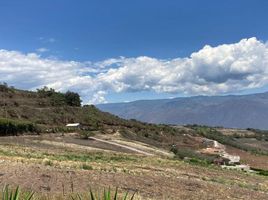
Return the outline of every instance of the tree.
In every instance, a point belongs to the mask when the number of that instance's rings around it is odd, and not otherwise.
[[[81,100],[79,94],[74,92],[68,91],[63,95],[65,96],[65,100],[67,104],[67,105],[71,106],[75,106],[80,107],[81,105]]]
[[[64,106],[66,103],[65,95],[59,92],[54,92],[50,97],[50,101],[53,107],[54,106]]]
[[[47,86],[42,87],[44,88],[38,89],[37,90],[38,94],[43,97],[51,97],[55,92],[56,91],[52,88],[48,88]]]
[[[8,92],[9,88],[7,83],[3,82],[2,84],[0,81],[0,91],[3,92]]]

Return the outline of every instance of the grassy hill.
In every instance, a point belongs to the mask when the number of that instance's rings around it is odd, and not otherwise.
[[[3,85],[0,88],[0,117],[4,123],[7,119],[14,124],[31,124],[36,128],[32,128],[31,131],[47,132],[48,129],[56,132],[59,131],[69,131],[65,126],[68,123],[78,122],[82,124],[84,129],[88,131],[94,131],[98,133],[112,133],[119,132],[126,137],[130,139],[137,140],[152,144],[158,146],[170,147],[172,144],[177,142],[195,145],[191,140],[182,139],[182,135],[185,131],[165,125],[158,125],[140,122],[135,120],[128,120],[122,119],[114,115],[101,111],[92,105],[79,106],[75,105],[68,105],[64,100],[64,94],[55,91],[51,89],[45,88],[36,92],[20,90]]]

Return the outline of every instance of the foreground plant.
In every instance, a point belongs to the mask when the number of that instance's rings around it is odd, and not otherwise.
[[[14,190],[10,190],[8,185],[7,185],[3,188],[2,195],[2,200],[29,200],[33,199],[34,192],[31,192],[23,197],[21,197],[21,195],[20,188],[18,187]]]
[[[115,200],[119,200],[121,198],[119,197],[118,196],[118,189],[117,187],[113,196],[112,193],[112,192],[110,188],[106,191],[104,188],[104,191],[102,195],[100,194],[98,194],[94,193],[90,188],[89,196],[88,198],[84,198],[79,194],[76,195],[76,197],[72,197],[72,200],[113,200],[111,199]],[[123,195],[123,196],[122,200],[133,200],[135,195],[135,192],[129,199],[128,197],[129,193],[128,192]]]

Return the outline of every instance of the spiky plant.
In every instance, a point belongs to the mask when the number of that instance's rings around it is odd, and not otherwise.
[[[84,198],[79,194],[75,195],[77,196],[75,197],[72,196],[72,200],[120,200],[119,196],[118,195],[118,189],[117,187],[115,191],[113,196],[112,193],[112,192],[110,188],[108,190],[104,189],[103,194],[97,194],[92,191],[92,189],[90,189],[89,196],[88,198]],[[135,192],[129,199],[129,194],[128,192],[124,194],[122,200],[133,200],[135,195]]]
[[[25,197],[21,197],[20,188],[18,187],[14,190],[10,190],[8,185],[7,185],[3,188],[2,195],[2,200],[31,200],[33,198],[34,192],[32,192],[28,193]]]

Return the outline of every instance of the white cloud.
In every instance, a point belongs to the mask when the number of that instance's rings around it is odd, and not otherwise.
[[[266,44],[254,38],[244,39],[237,43],[226,45],[222,45],[215,47],[206,46],[198,52],[192,53],[190,57],[186,58],[180,58],[169,60],[161,60],[148,57],[129,58],[121,59],[118,63],[118,60],[114,62],[119,66],[117,69],[110,69],[105,73],[99,75],[100,82],[107,87],[117,92],[130,91],[151,90],[159,92],[195,94],[214,94],[232,92],[264,86],[268,83],[268,48]]]
[[[92,99],[87,103],[91,104],[106,103],[107,103],[106,98],[105,100],[105,95],[108,93],[104,91],[97,91],[94,95],[93,93]]]
[[[46,48],[39,48],[35,50],[40,53],[48,52],[50,50]]]
[[[268,84],[268,48],[267,44],[254,38],[249,38],[233,44],[226,44],[215,47],[212,47],[207,45],[199,51],[191,54],[190,57],[167,60],[162,60],[143,56],[135,58],[113,58],[94,63],[90,62],[84,62],[66,61],[48,58],[41,58],[37,53],[25,54],[15,51],[0,50],[0,81],[4,81],[19,88],[33,89],[47,85],[61,91],[72,90],[79,92],[83,98],[85,103],[101,103],[106,102],[105,95],[110,92],[123,92],[150,91],[170,93],[182,93],[190,95],[195,94],[216,94],[239,91],[254,88],[258,88]]]
[[[33,53],[29,54],[25,54],[15,51],[0,50],[0,81],[5,82],[20,88],[27,89],[32,89],[39,88],[46,85],[55,88],[56,90],[65,91],[71,89],[81,93],[85,100],[90,94],[97,90],[94,86],[94,81],[90,75],[87,75],[87,72],[90,73],[91,67],[87,68],[85,64],[79,62],[71,61],[64,61],[52,59],[46,59],[42,58],[38,55]]]

